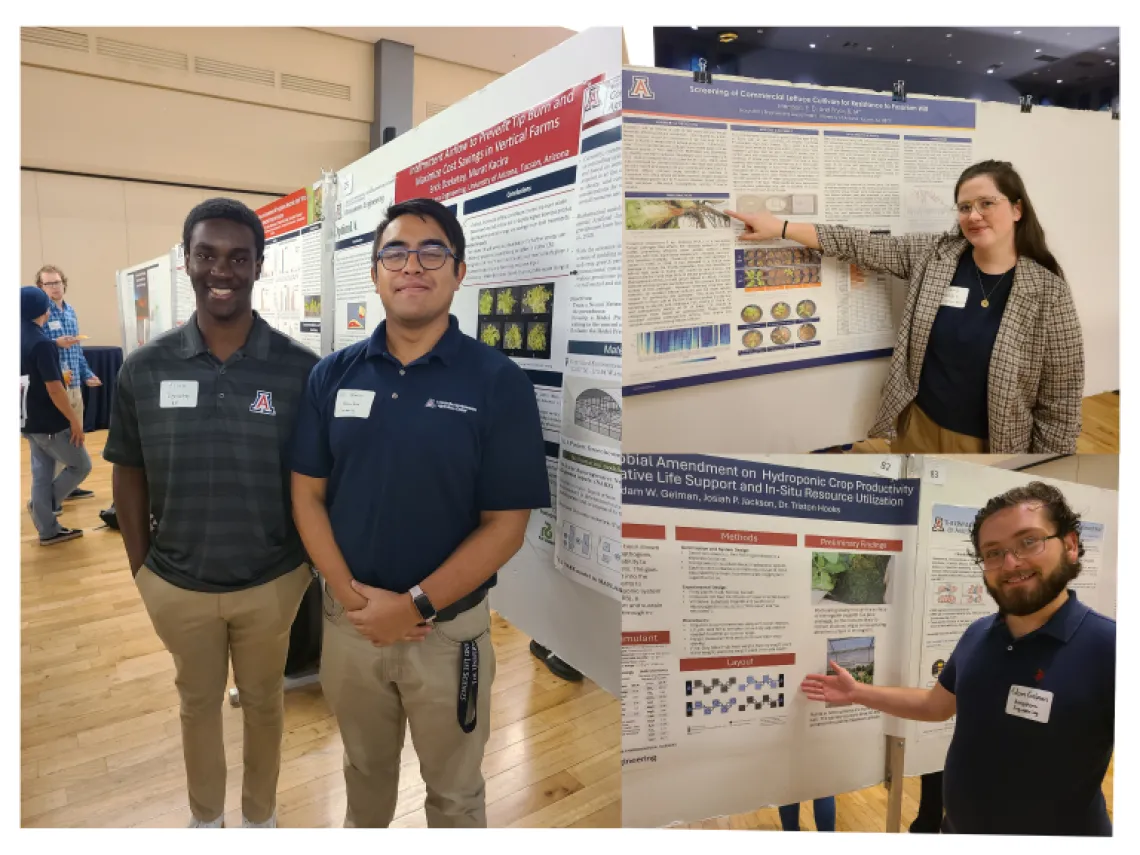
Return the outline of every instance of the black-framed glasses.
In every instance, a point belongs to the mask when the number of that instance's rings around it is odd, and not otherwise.
[[[399,271],[404,269],[411,254],[415,254],[421,267],[426,270],[434,270],[442,268],[447,261],[448,257],[454,257],[452,251],[446,247],[433,244],[414,250],[403,247],[389,247],[382,250],[377,254],[377,259],[388,271]]]
[[[1035,557],[1044,551],[1046,541],[1050,539],[1062,539],[1063,535],[1055,534],[1041,537],[1032,535],[1021,538],[1016,547],[995,547],[983,550],[977,560],[987,569],[995,569],[1003,565],[1007,554],[1011,554],[1016,559]]]

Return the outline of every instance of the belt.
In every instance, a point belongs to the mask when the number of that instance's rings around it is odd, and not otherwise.
[[[486,589],[480,589],[458,600],[447,607],[438,611],[434,622],[445,622],[453,620],[463,613],[475,607],[485,600],[487,593]]]

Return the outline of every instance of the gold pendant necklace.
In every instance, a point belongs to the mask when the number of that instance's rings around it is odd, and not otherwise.
[[[987,293],[982,282],[979,268],[975,261],[975,275],[982,293],[982,299],[980,303],[981,307],[988,308],[990,304],[989,300],[989,296],[995,293],[1004,279],[1011,271],[1006,271],[998,280],[988,294]]]

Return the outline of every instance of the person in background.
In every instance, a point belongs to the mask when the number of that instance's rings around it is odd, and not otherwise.
[[[345,750],[346,827],[386,827],[393,818],[399,795],[400,757],[408,727],[426,789],[424,805],[428,827],[487,827],[486,796],[482,765],[490,728],[495,662],[487,595],[501,567],[521,548],[531,510],[551,506],[540,414],[532,381],[516,362],[463,332],[449,309],[466,271],[464,232],[454,213],[435,199],[412,199],[390,206],[375,233],[370,273],[386,315],[368,338],[325,357],[311,374],[292,446],[293,507],[298,529],[325,586],[325,625],[320,682],[337,720]]]
[[[155,630],[174,660],[192,829],[223,826],[227,772],[221,711],[231,662],[243,716],[242,827],[276,828],[276,797],[284,722],[284,674],[292,625],[313,575],[291,516],[286,452],[306,382],[317,355],[274,329],[252,309],[252,291],[264,259],[265,230],[257,214],[238,201],[217,197],[195,206],[184,221],[183,242],[196,308],[187,323],[150,341],[128,355],[120,372],[104,458],[112,464],[115,508],[132,576]]]
[[[91,462],[84,445],[85,438],[81,420],[71,405],[65,392],[56,347],[41,329],[49,316],[50,300],[43,290],[28,285],[21,289],[21,430],[30,445],[32,488],[28,507],[43,547],[82,537],[82,530],[61,526],[54,512],[63,498],[78,486],[91,471]],[[56,463],[63,467],[56,476]]]
[[[1034,481],[990,499],[976,515],[971,532],[973,556],[982,569],[983,582],[998,608],[997,613],[978,619],[966,629],[932,688],[871,686],[857,682],[849,672],[832,662],[835,675],[808,674],[800,687],[809,700],[834,704],[859,704],[900,718],[925,721],[956,719],[943,771],[944,833],[1111,836],[1112,828],[1102,788],[1114,747],[1116,622],[1082,604],[1068,584],[1078,577],[1085,549],[1080,536],[1080,519],[1056,487]]]
[[[36,276],[36,284],[47,294],[51,301],[50,314],[43,331],[58,347],[66,392],[72,407],[78,415],[81,425],[84,417],[82,384],[93,387],[102,385],[100,380],[91,370],[83,354],[78,322],[74,308],[64,300],[67,289],[67,278],[59,267],[50,264],[41,267]],[[64,499],[90,498],[96,494],[90,490],[77,488]]]
[[[784,221],[767,212],[745,215],[725,212],[745,223],[744,241],[792,240],[827,256],[909,281],[908,293],[878,411],[868,436],[890,439],[892,453],[1077,453],[1085,366],[1082,329],[1064,273],[1047,245],[1043,229],[1021,179],[1010,163],[990,160],[970,166],[960,175],[954,191],[957,225],[946,234],[881,235],[857,228]]]
[[[814,819],[817,831],[822,832],[834,832],[836,828],[836,802],[834,796],[814,799],[813,804]],[[800,831],[800,804],[795,804],[779,806],[778,810],[783,831]]]

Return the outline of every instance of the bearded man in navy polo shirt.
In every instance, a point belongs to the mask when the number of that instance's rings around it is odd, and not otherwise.
[[[891,688],[858,684],[847,671],[832,663],[835,675],[808,675],[801,684],[808,699],[833,703],[857,703],[897,717],[925,721],[943,721],[957,715],[943,776],[945,814],[942,831],[952,833],[1110,836],[1112,829],[1101,787],[1112,756],[1114,741],[1115,664],[1115,622],[1084,605],[1067,585],[1079,575],[1084,548],[1080,535],[1080,519],[1055,487],[1037,481],[991,499],[977,515],[971,532],[975,557],[999,612],[974,622],[963,635],[933,688]]]
[[[338,722],[345,748],[346,826],[385,827],[394,817],[405,725],[410,728],[426,790],[425,813],[430,827],[485,827],[485,798],[481,764],[490,728],[490,700],[494,666],[487,595],[497,572],[521,546],[531,509],[550,506],[544,444],[534,388],[523,370],[499,352],[462,333],[448,310],[466,272],[464,233],[453,212],[433,199],[416,199],[393,205],[376,231],[370,272],[387,316],[369,338],[324,358],[310,377],[292,447],[294,517],[306,547],[325,584],[325,624],[320,681]]]

